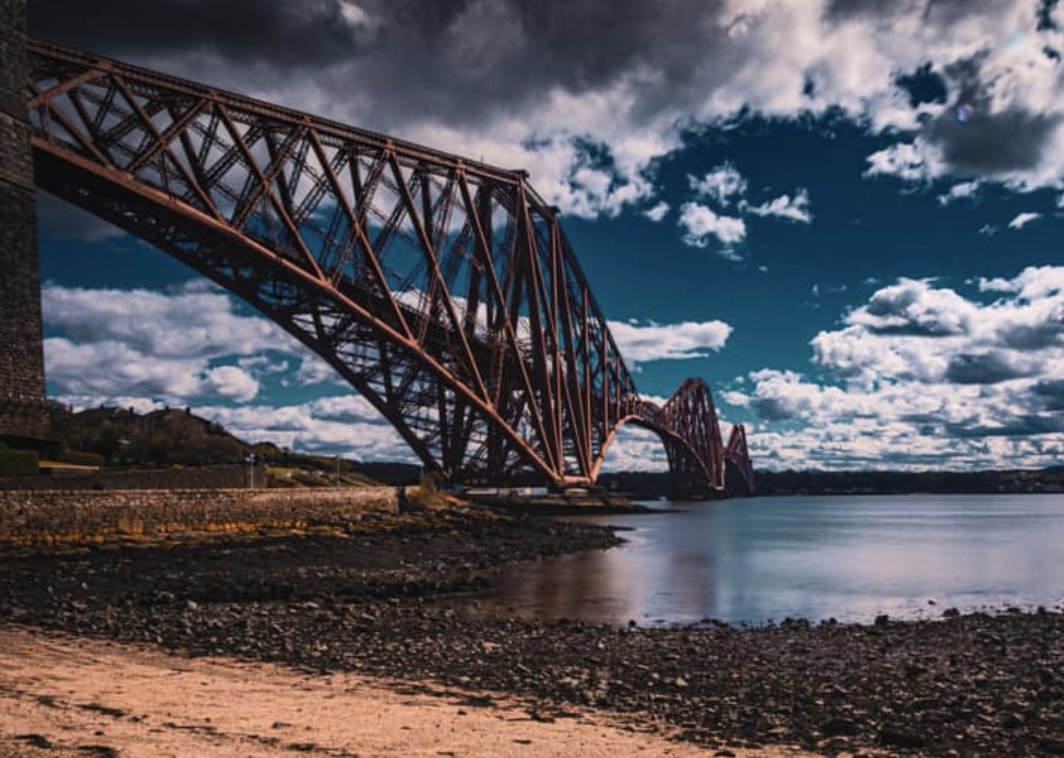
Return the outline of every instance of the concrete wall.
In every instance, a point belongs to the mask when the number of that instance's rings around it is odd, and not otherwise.
[[[397,513],[399,507],[397,489],[375,488],[280,490],[252,490],[248,489],[168,491],[160,490],[95,491],[0,491],[0,544],[67,544],[99,542],[116,538],[161,535],[187,532],[252,531],[262,528],[296,528],[317,523],[335,523],[370,513]]]
[[[75,490],[187,489],[212,489],[265,487],[267,481],[266,466],[258,463],[252,467],[242,464],[226,465],[204,466],[181,469],[102,471],[94,473],[72,474],[55,472],[51,475],[11,479],[0,479],[0,490],[43,490],[50,489]]]
[[[35,200],[30,134],[25,103],[26,60],[25,55],[25,0],[0,0],[0,434],[43,434],[47,427],[44,409],[44,381]]]

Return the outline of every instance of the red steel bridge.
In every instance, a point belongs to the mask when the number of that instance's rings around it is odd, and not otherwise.
[[[320,356],[386,417],[429,469],[454,482],[547,484],[558,489],[595,483],[609,446],[625,423],[646,427],[662,438],[677,493],[706,497],[754,494],[754,478],[742,425],[724,443],[710,389],[699,379],[688,379],[662,407],[640,397],[553,208],[534,192],[522,171],[506,170],[109,59],[30,40],[27,95],[37,185],[165,251],[257,308]]]

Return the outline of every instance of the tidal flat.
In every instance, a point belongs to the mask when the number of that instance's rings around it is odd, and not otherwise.
[[[899,621],[881,617],[875,624],[810,623],[800,620],[740,627],[710,620],[673,628],[510,617],[478,609],[476,599],[504,567],[518,563],[535,572],[538,559],[573,551],[610,549],[624,536],[605,526],[459,510],[348,524],[311,532],[145,546],[118,545],[0,557],[0,625],[147,646],[171,654],[277,664],[316,678],[350,674],[480,693],[479,705],[492,708],[494,697],[518,698],[532,719],[551,724],[573,709],[591,709],[636,729],[653,731],[719,755],[792,747],[829,755],[1064,755],[1064,615],[1054,612],[948,615],[935,620]]]

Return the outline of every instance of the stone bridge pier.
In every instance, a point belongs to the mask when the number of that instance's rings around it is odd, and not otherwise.
[[[0,437],[21,436],[37,437],[47,433],[42,342],[41,307],[33,166],[25,100],[26,76],[26,0],[0,0]]]

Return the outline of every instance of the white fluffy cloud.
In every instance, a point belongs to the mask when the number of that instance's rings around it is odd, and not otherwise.
[[[938,201],[943,207],[959,200],[976,198],[981,184],[978,180],[953,184],[948,191],[938,196]]]
[[[609,321],[609,328],[627,365],[631,367],[640,363],[657,360],[683,360],[703,357],[724,347],[733,330],[730,325],[718,319],[706,322],[683,322],[675,324],[667,324]]]
[[[990,304],[979,303],[929,281],[904,279],[873,294],[868,303],[848,314],[842,330],[820,333],[812,342],[818,364],[867,385],[884,380],[986,384],[1038,373],[1061,375],[1064,370],[1064,268],[1048,266],[1028,268],[1013,279],[980,280],[980,289],[1010,294]]]
[[[798,189],[792,194],[784,194],[757,204],[752,203],[747,199],[748,182],[733,164],[725,162],[700,178],[688,174],[688,183],[695,199],[682,205],[678,223],[684,229],[683,242],[690,246],[704,248],[709,246],[711,236],[725,246],[718,251],[722,256],[734,260],[742,258],[734,248],[746,240],[747,226],[742,216],[774,217],[807,224],[812,222],[809,193],[804,189]],[[707,202],[717,205],[722,211],[734,206],[736,215],[726,215],[708,206]]]
[[[726,163],[715,168],[701,178],[689,175],[688,180],[690,187],[700,197],[714,200],[721,205],[726,207],[732,202],[733,198],[740,197],[745,194],[748,185],[746,180],[732,164]]]
[[[663,201],[660,201],[651,208],[645,211],[644,210],[644,215],[652,221],[659,222],[664,219],[670,209],[669,204]]]
[[[299,451],[327,455],[337,455],[364,460],[415,461],[412,452],[391,425],[362,397],[355,395],[327,396],[314,401],[295,405],[275,405],[259,404],[236,407],[220,406],[197,407],[196,413],[219,423],[237,436],[247,440],[272,442],[277,445]]]
[[[719,215],[708,207],[694,202],[689,202],[682,206],[678,223],[685,231],[683,241],[690,246],[704,248],[710,244],[710,238],[714,237],[728,249],[746,238],[746,224],[741,218]]]
[[[302,358],[298,369],[294,376],[295,385],[307,387],[328,384],[340,386],[347,386],[345,381],[331,366],[318,356],[308,351]]]
[[[607,451],[603,464],[603,470],[607,472],[632,471],[668,471],[668,463],[665,448],[660,438],[654,432],[629,424],[622,428]]]
[[[1036,220],[1041,218],[1041,214],[1036,212],[1022,212],[1013,218],[1007,225],[1009,229],[1019,230]]]
[[[58,386],[60,396],[90,396],[103,398],[132,395],[163,399],[177,405],[190,398],[208,394],[215,394],[232,400],[245,401],[252,399],[258,392],[258,382],[241,368],[233,366],[223,366],[211,369],[206,360],[195,358],[163,357],[143,354],[120,342],[110,341],[77,343],[63,337],[50,337],[44,343],[46,374],[50,382]]]
[[[895,176],[907,181],[928,181],[934,173],[940,173],[944,170],[937,165],[933,168],[929,163],[934,158],[927,155],[920,142],[916,141],[911,143],[899,143],[871,154],[867,159],[869,166],[864,175],[868,177]]]
[[[293,340],[265,319],[237,314],[228,296],[199,282],[171,292],[140,290],[70,288],[46,284],[42,291],[42,307],[45,324],[52,336],[44,341],[47,379],[57,385],[62,395],[104,397],[131,395],[160,399],[177,404],[194,397],[213,396],[246,403],[259,394],[259,376],[277,372],[273,362],[253,359],[266,350],[298,352]]]
[[[812,222],[812,217],[808,192],[804,189],[799,189],[793,196],[785,194],[765,203],[755,206],[749,206],[744,209],[748,212],[762,217],[769,216],[778,217],[797,222],[808,224]]]
[[[1064,267],[1030,267],[1011,279],[981,279],[977,290],[1003,294],[995,302],[980,302],[928,281],[904,280],[875,292],[868,302],[845,315],[841,329],[822,332],[812,341],[814,360],[824,377],[819,381],[794,372],[768,369],[752,373],[722,397],[730,404],[749,407],[765,422],[798,424],[794,430],[758,429],[756,446],[778,466],[873,467],[1030,467],[1059,463],[1064,445]]]

